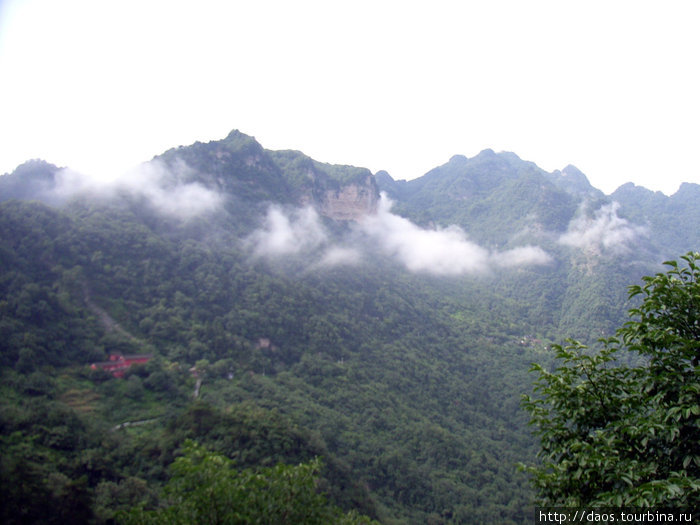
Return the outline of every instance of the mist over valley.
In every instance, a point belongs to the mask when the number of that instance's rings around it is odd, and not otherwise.
[[[296,150],[267,150],[252,137],[235,130],[221,140],[169,149],[118,178],[105,180],[35,159],[0,177],[0,281],[1,451],[3,487],[13,486],[4,520],[16,515],[30,496],[42,501],[31,510],[33,519],[76,517],[81,523],[108,523],[137,506],[154,509],[167,503],[162,491],[189,439],[234,461],[236,468],[253,469],[321,460],[318,486],[342,512],[356,511],[384,523],[530,523],[534,493],[517,464],[535,461],[536,444],[519,403],[532,388],[531,362],[553,363],[552,345],[573,337],[594,348],[627,320],[629,286],[661,270],[663,262],[700,247],[700,185],[685,183],[671,196],[629,184],[606,196],[572,165],[550,173],[512,153],[486,150],[471,158],[458,155],[415,180],[394,180],[389,173],[319,162]],[[94,364],[141,355],[144,363],[128,366],[120,377]]]

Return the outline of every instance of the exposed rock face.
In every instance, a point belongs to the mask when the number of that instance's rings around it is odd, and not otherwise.
[[[346,184],[334,189],[326,189],[320,197],[318,206],[320,214],[335,220],[357,220],[368,214],[376,213],[379,199],[379,191],[373,176],[368,175],[364,180]]]

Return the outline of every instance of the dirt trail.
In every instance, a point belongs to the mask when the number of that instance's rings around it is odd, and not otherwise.
[[[108,312],[103,309],[92,300],[89,288],[87,284],[83,283],[82,287],[83,291],[83,298],[86,305],[97,317],[106,332],[116,332],[130,340],[136,342],[142,342],[128,331],[122,328],[120,324],[110,316]]]
[[[121,429],[132,426],[138,426],[146,424],[157,421],[159,418],[152,418],[148,419],[135,421],[130,421],[119,424],[113,427],[112,431],[120,430]]]

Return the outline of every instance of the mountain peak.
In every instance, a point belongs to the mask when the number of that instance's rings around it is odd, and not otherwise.
[[[56,166],[42,159],[30,159],[21,164],[15,169],[13,173],[20,175],[27,173],[35,173],[39,172],[48,173],[54,173],[60,169]]]
[[[45,198],[46,194],[54,188],[55,184],[55,174],[62,169],[52,164],[40,159],[33,159],[23,163],[16,168],[12,173],[0,176],[0,200],[5,200],[13,198],[20,199],[41,199]]]
[[[692,194],[697,195],[700,191],[700,184],[690,183],[686,182],[682,182],[678,190],[674,195],[683,194]]]
[[[223,140],[217,142],[226,148],[229,152],[249,152],[247,153],[261,152],[263,148],[254,137],[245,134],[234,128]]]
[[[661,191],[655,192],[645,187],[637,185],[631,182],[627,182],[616,189],[611,195],[612,198],[632,197],[641,198],[660,197],[667,198]]]
[[[684,203],[691,207],[695,208],[700,197],[700,184],[682,182],[676,193],[673,194],[670,198],[673,202],[680,203]]]
[[[619,186],[615,191],[615,192],[619,192],[621,191],[625,192],[636,191],[643,191],[648,192],[652,191],[640,186],[635,185],[633,182],[628,182]]]
[[[381,181],[382,183],[387,182],[385,183],[390,184],[396,182],[390,174],[385,170],[380,170],[374,174],[375,179],[379,182]]]
[[[581,189],[593,189],[586,175],[573,165],[569,164],[561,171],[562,177],[565,181],[569,183],[574,184]]]
[[[561,170],[562,174],[566,175],[582,177],[586,176],[575,166],[571,164],[569,164]]]
[[[459,154],[455,155],[454,155],[449,159],[448,163],[463,163],[467,161],[468,159],[466,156]]]
[[[485,158],[497,156],[494,150],[490,148],[487,148],[483,150],[475,157],[487,157]]]
[[[570,164],[560,170],[555,170],[551,175],[551,179],[556,185],[570,194],[579,195],[592,195],[601,196],[602,192],[593,187],[585,174],[574,165]]]

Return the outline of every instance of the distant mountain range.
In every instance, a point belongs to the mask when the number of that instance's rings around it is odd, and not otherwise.
[[[700,246],[700,206],[700,184],[683,183],[677,193],[669,196],[627,183],[608,196],[592,186],[585,175],[572,165],[550,173],[510,152],[496,153],[488,148],[471,159],[457,154],[446,163],[411,181],[395,180],[383,170],[373,175],[368,169],[320,163],[297,151],[273,151],[265,149],[253,138],[235,130],[222,140],[175,148],[155,157],[146,167],[151,166],[147,179],[149,185],[156,179],[160,185],[200,187],[247,207],[270,202],[299,206],[312,205],[321,215],[338,220],[357,219],[376,210],[380,191],[393,201],[393,212],[408,218],[418,225],[431,228],[457,225],[474,240],[492,246],[517,245],[525,238],[532,239],[564,234],[590,220],[592,226],[615,203],[609,226],[630,228],[641,233],[633,244],[639,249],[639,238],[656,261]],[[65,171],[39,159],[22,164],[12,173],[0,177],[0,199],[33,199],[56,203],[83,191],[100,189],[99,183],[82,178],[77,174],[65,175]],[[618,244],[607,239],[606,248],[612,252],[630,249],[628,236]],[[128,190],[139,191],[138,175],[132,175],[122,183]]]
[[[619,290],[599,312],[597,321],[572,306],[581,303],[569,286],[563,286],[557,298],[563,319],[579,318],[579,323],[603,325],[592,332],[603,333],[621,318],[611,312],[619,309],[625,298],[618,285],[657,270],[661,262],[700,247],[700,185],[684,183],[672,197],[627,183],[608,196],[591,185],[585,175],[572,165],[550,173],[510,152],[483,151],[471,159],[459,154],[415,180],[394,180],[386,171],[373,174],[365,168],[320,163],[296,150],[268,151],[253,138],[234,129],[225,139],[173,148],[138,167],[118,181],[106,184],[39,160],[29,161],[0,179],[0,199],[38,200],[55,205],[90,196],[126,195],[170,217],[191,218],[207,213],[210,221],[225,221],[227,232],[260,241],[256,254],[264,253],[270,243],[277,255],[288,256],[291,245],[295,254],[343,260],[339,254],[358,259],[357,247],[347,244],[361,240],[415,272],[438,275],[484,274],[488,268],[522,268],[542,272],[544,281],[573,282],[591,281],[589,288],[607,294]],[[348,233],[332,242],[326,235],[355,223],[352,242]],[[287,228],[287,239],[277,236],[276,227]],[[562,326],[580,332],[568,322]]]
[[[573,165],[551,174],[513,154],[484,150],[473,158],[458,155],[417,179],[405,181],[362,168],[321,163],[297,151],[271,151],[237,130],[224,139],[170,149],[115,181],[103,182],[35,159],[0,177],[0,394],[0,429],[0,457],[11,458],[0,469],[2,485],[16,487],[16,501],[53,492],[45,480],[59,480],[105,521],[127,505],[158,503],[152,489],[169,476],[167,468],[185,439],[194,439],[251,467],[282,461],[296,463],[321,455],[326,465],[322,486],[345,509],[356,508],[387,523],[530,523],[530,490],[515,463],[532,461],[534,448],[518,403],[531,386],[530,362],[551,362],[549,344],[573,337],[595,346],[598,338],[611,335],[626,320],[628,286],[661,269],[661,262],[700,248],[700,185],[685,183],[670,197],[628,183],[606,197]],[[147,366],[121,380],[89,372],[87,365],[117,354],[154,356]],[[127,421],[149,422],[117,436],[110,430]],[[50,516],[67,499],[44,497]]]
[[[650,250],[660,257],[671,256],[700,245],[700,228],[691,227],[700,220],[700,185],[684,183],[672,197],[627,183],[608,197],[592,186],[584,174],[572,166],[549,173],[511,153],[495,153],[491,150],[484,150],[472,159],[456,155],[447,163],[432,170],[422,177],[409,181],[395,181],[384,171],[375,175],[381,189],[397,202],[397,209],[421,223],[456,224],[468,231],[470,235],[485,242],[508,243],[514,241],[514,234],[523,231],[563,234],[574,225],[576,219],[584,217],[592,218],[605,207],[617,202],[615,218],[627,222],[630,227],[648,229],[646,237]],[[674,230],[670,237],[663,231]]]

